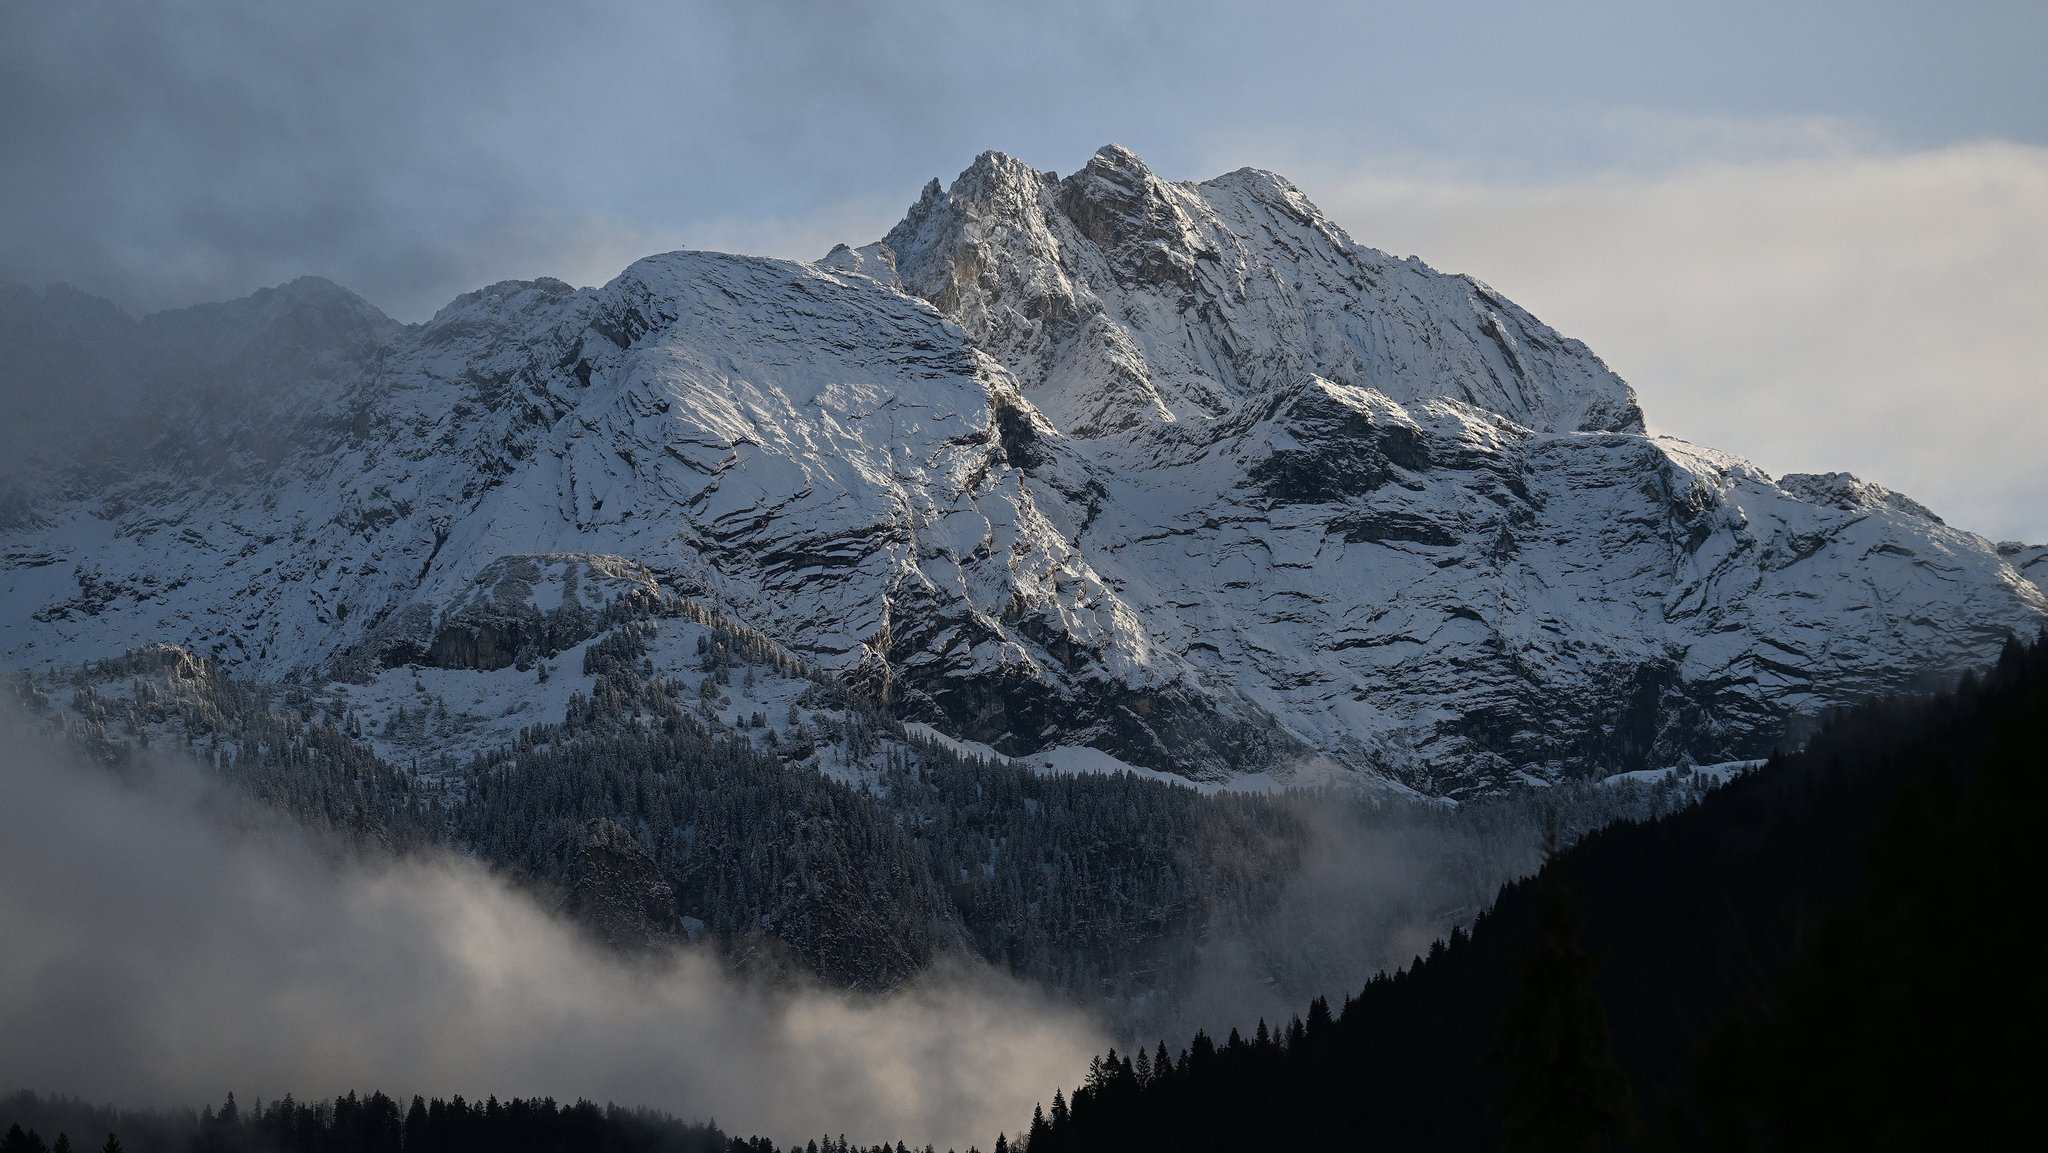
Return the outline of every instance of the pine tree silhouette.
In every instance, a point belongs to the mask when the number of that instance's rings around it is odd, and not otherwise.
[[[1498,1108],[1505,1130],[1504,1153],[1592,1153],[1629,1135],[1632,1111],[1629,1088],[1612,1051],[1607,1017],[1590,984],[1597,961],[1578,944],[1584,921],[1558,856],[1554,831],[1546,845],[1546,864],[1537,879],[1536,941],[1518,964],[1520,983],[1517,996],[1507,1010],[1490,1056],[1505,1069],[1506,1086]]]

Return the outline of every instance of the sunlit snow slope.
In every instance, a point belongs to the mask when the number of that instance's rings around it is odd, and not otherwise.
[[[0,650],[13,666],[61,667],[161,639],[210,654],[245,676],[365,679],[411,663],[529,681],[532,659],[586,640],[604,603],[651,582],[714,604],[948,735],[1015,754],[1080,746],[1195,779],[1359,772],[1450,795],[1517,782],[1755,755],[1828,705],[1973,666],[2048,617],[2035,552],[1953,529],[1910,500],[1845,475],[1770,477],[1737,458],[1646,434],[1631,390],[1592,354],[1476,282],[1356,246],[1281,177],[1246,169],[1202,184],[1169,184],[1113,146],[1064,181],[991,152],[944,190],[935,181],[886,239],[808,264],[694,252],[648,257],[599,290],[546,281],[501,283],[457,299],[425,325],[400,327],[336,285],[305,279],[242,301],[133,320],[69,290],[0,290],[13,468],[0,492]]]

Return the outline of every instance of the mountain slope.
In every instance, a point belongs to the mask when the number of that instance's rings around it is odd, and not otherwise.
[[[560,617],[565,579],[591,613],[632,587],[661,587],[712,603],[912,718],[1015,756],[1079,744],[1194,779],[1309,779],[1361,773],[1436,794],[1759,753],[1829,706],[1974,665],[2048,616],[2048,597],[1990,544],[1879,488],[1845,477],[1769,477],[1737,459],[1645,434],[1631,391],[1591,354],[1475,282],[1355,246],[1282,178],[1246,170],[1195,186],[1164,182],[1125,150],[1108,147],[1066,181],[988,153],[945,190],[933,185],[885,240],[807,264],[700,253],[648,257],[601,289],[512,281],[460,297],[424,326],[399,327],[325,282],[299,282],[249,300],[128,322],[88,298],[7,296],[8,330],[66,352],[36,359],[33,387],[53,395],[140,347],[176,350],[161,373],[182,399],[130,436],[152,447],[109,468],[16,479],[0,519],[0,653],[15,666],[56,667],[163,639],[192,647],[246,676],[361,679],[409,662],[505,677],[581,637]],[[504,580],[507,558],[559,557],[546,580]]]

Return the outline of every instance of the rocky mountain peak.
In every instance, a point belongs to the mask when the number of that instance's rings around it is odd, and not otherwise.
[[[60,475],[128,475],[160,465],[186,475],[274,465],[292,448],[281,431],[292,426],[316,440],[331,432],[308,423],[341,421],[341,397],[365,378],[380,349],[405,327],[356,294],[322,277],[304,277],[233,300],[160,311],[135,321],[110,302],[60,285],[42,292],[0,288],[0,405],[13,417],[0,442],[12,459],[44,466],[33,471],[42,483]]]
[[[1902,494],[1845,472],[1831,472],[1823,474],[1787,474],[1779,478],[1778,486],[1810,503],[1849,512],[1867,512],[1885,509],[1925,519],[1937,524],[1945,523],[1939,516],[1922,504]]]
[[[1098,151],[1084,168],[1059,184],[1055,199],[1060,211],[1109,260],[1118,279],[1138,284],[1173,285],[1188,293],[1197,290],[1193,268],[1199,259],[1216,259],[1216,249],[1204,240],[1193,210],[1199,212],[1199,200],[1156,176],[1134,153],[1113,144]]]
[[[357,294],[321,277],[307,276],[227,302],[198,305],[151,314],[141,321],[142,336],[156,356],[174,361],[183,376],[207,378],[206,384],[217,384],[221,376],[321,375],[345,360],[352,366],[368,356],[404,327]],[[283,357],[295,362],[289,366],[267,364],[259,368],[239,363],[252,357],[268,360]]]
[[[1170,185],[1155,174],[1141,158],[1122,146],[1111,144],[1097,150],[1082,169],[1059,182],[1059,200],[1064,205],[1099,207],[1138,212],[1170,210]],[[1114,244],[1119,238],[1105,229],[1083,229],[1098,244]]]
[[[1535,430],[1640,431],[1634,393],[1588,351],[1475,283],[1355,245],[1288,181],[1250,168],[1200,184],[1167,182],[1128,149],[1110,144],[1063,181],[1000,152],[983,153],[943,192],[933,183],[885,239],[904,287],[953,319],[1018,378],[1035,405],[1065,433],[1082,438],[1144,436],[1148,429],[1222,421],[1315,379],[1378,390],[1402,403],[1440,396],[1473,404]]]
[[[892,287],[900,287],[896,253],[885,243],[878,242],[855,249],[845,244],[836,245],[820,262],[818,266],[836,271],[853,273],[870,277]]]
[[[1353,247],[1352,238],[1340,227],[1328,219],[1298,186],[1281,174],[1253,167],[1244,167],[1203,182],[1199,186],[1212,194],[1222,192],[1257,201],[1273,212],[1312,228],[1340,247]]]

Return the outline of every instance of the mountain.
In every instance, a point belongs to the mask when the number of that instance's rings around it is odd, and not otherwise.
[[[1063,180],[990,152],[944,189],[935,181],[885,239],[804,263],[686,251],[646,258],[597,290],[546,280],[500,283],[456,299],[424,325],[400,326],[336,285],[306,279],[235,302],[131,319],[68,289],[0,293],[19,458],[0,500],[0,657],[44,671],[162,641],[184,646],[243,678],[360,687],[417,667],[463,671],[482,718],[494,699],[530,698],[533,665],[596,636],[621,598],[674,593],[713,608],[906,719],[1010,756],[1138,766],[1211,783],[1366,779],[1439,796],[1767,752],[1832,707],[1976,666],[2048,617],[2035,559],[1949,526],[1913,501],[1845,475],[1771,477],[1739,459],[1647,433],[1631,390],[1593,355],[1475,281],[1357,246],[1281,177],[1248,169],[1195,185],[1164,181],[1114,146]],[[507,737],[507,725],[478,724],[469,751]]]
[[[0,342],[9,352],[0,369],[0,399],[13,418],[0,428],[0,446],[20,465],[3,483],[24,496],[24,471],[70,472],[74,496],[154,466],[187,479],[213,478],[232,470],[259,484],[288,454],[277,433],[301,427],[307,405],[359,383],[381,346],[403,327],[349,291],[319,277],[305,277],[236,301],[160,312],[136,322],[109,302],[61,285],[39,291],[0,283]]]

